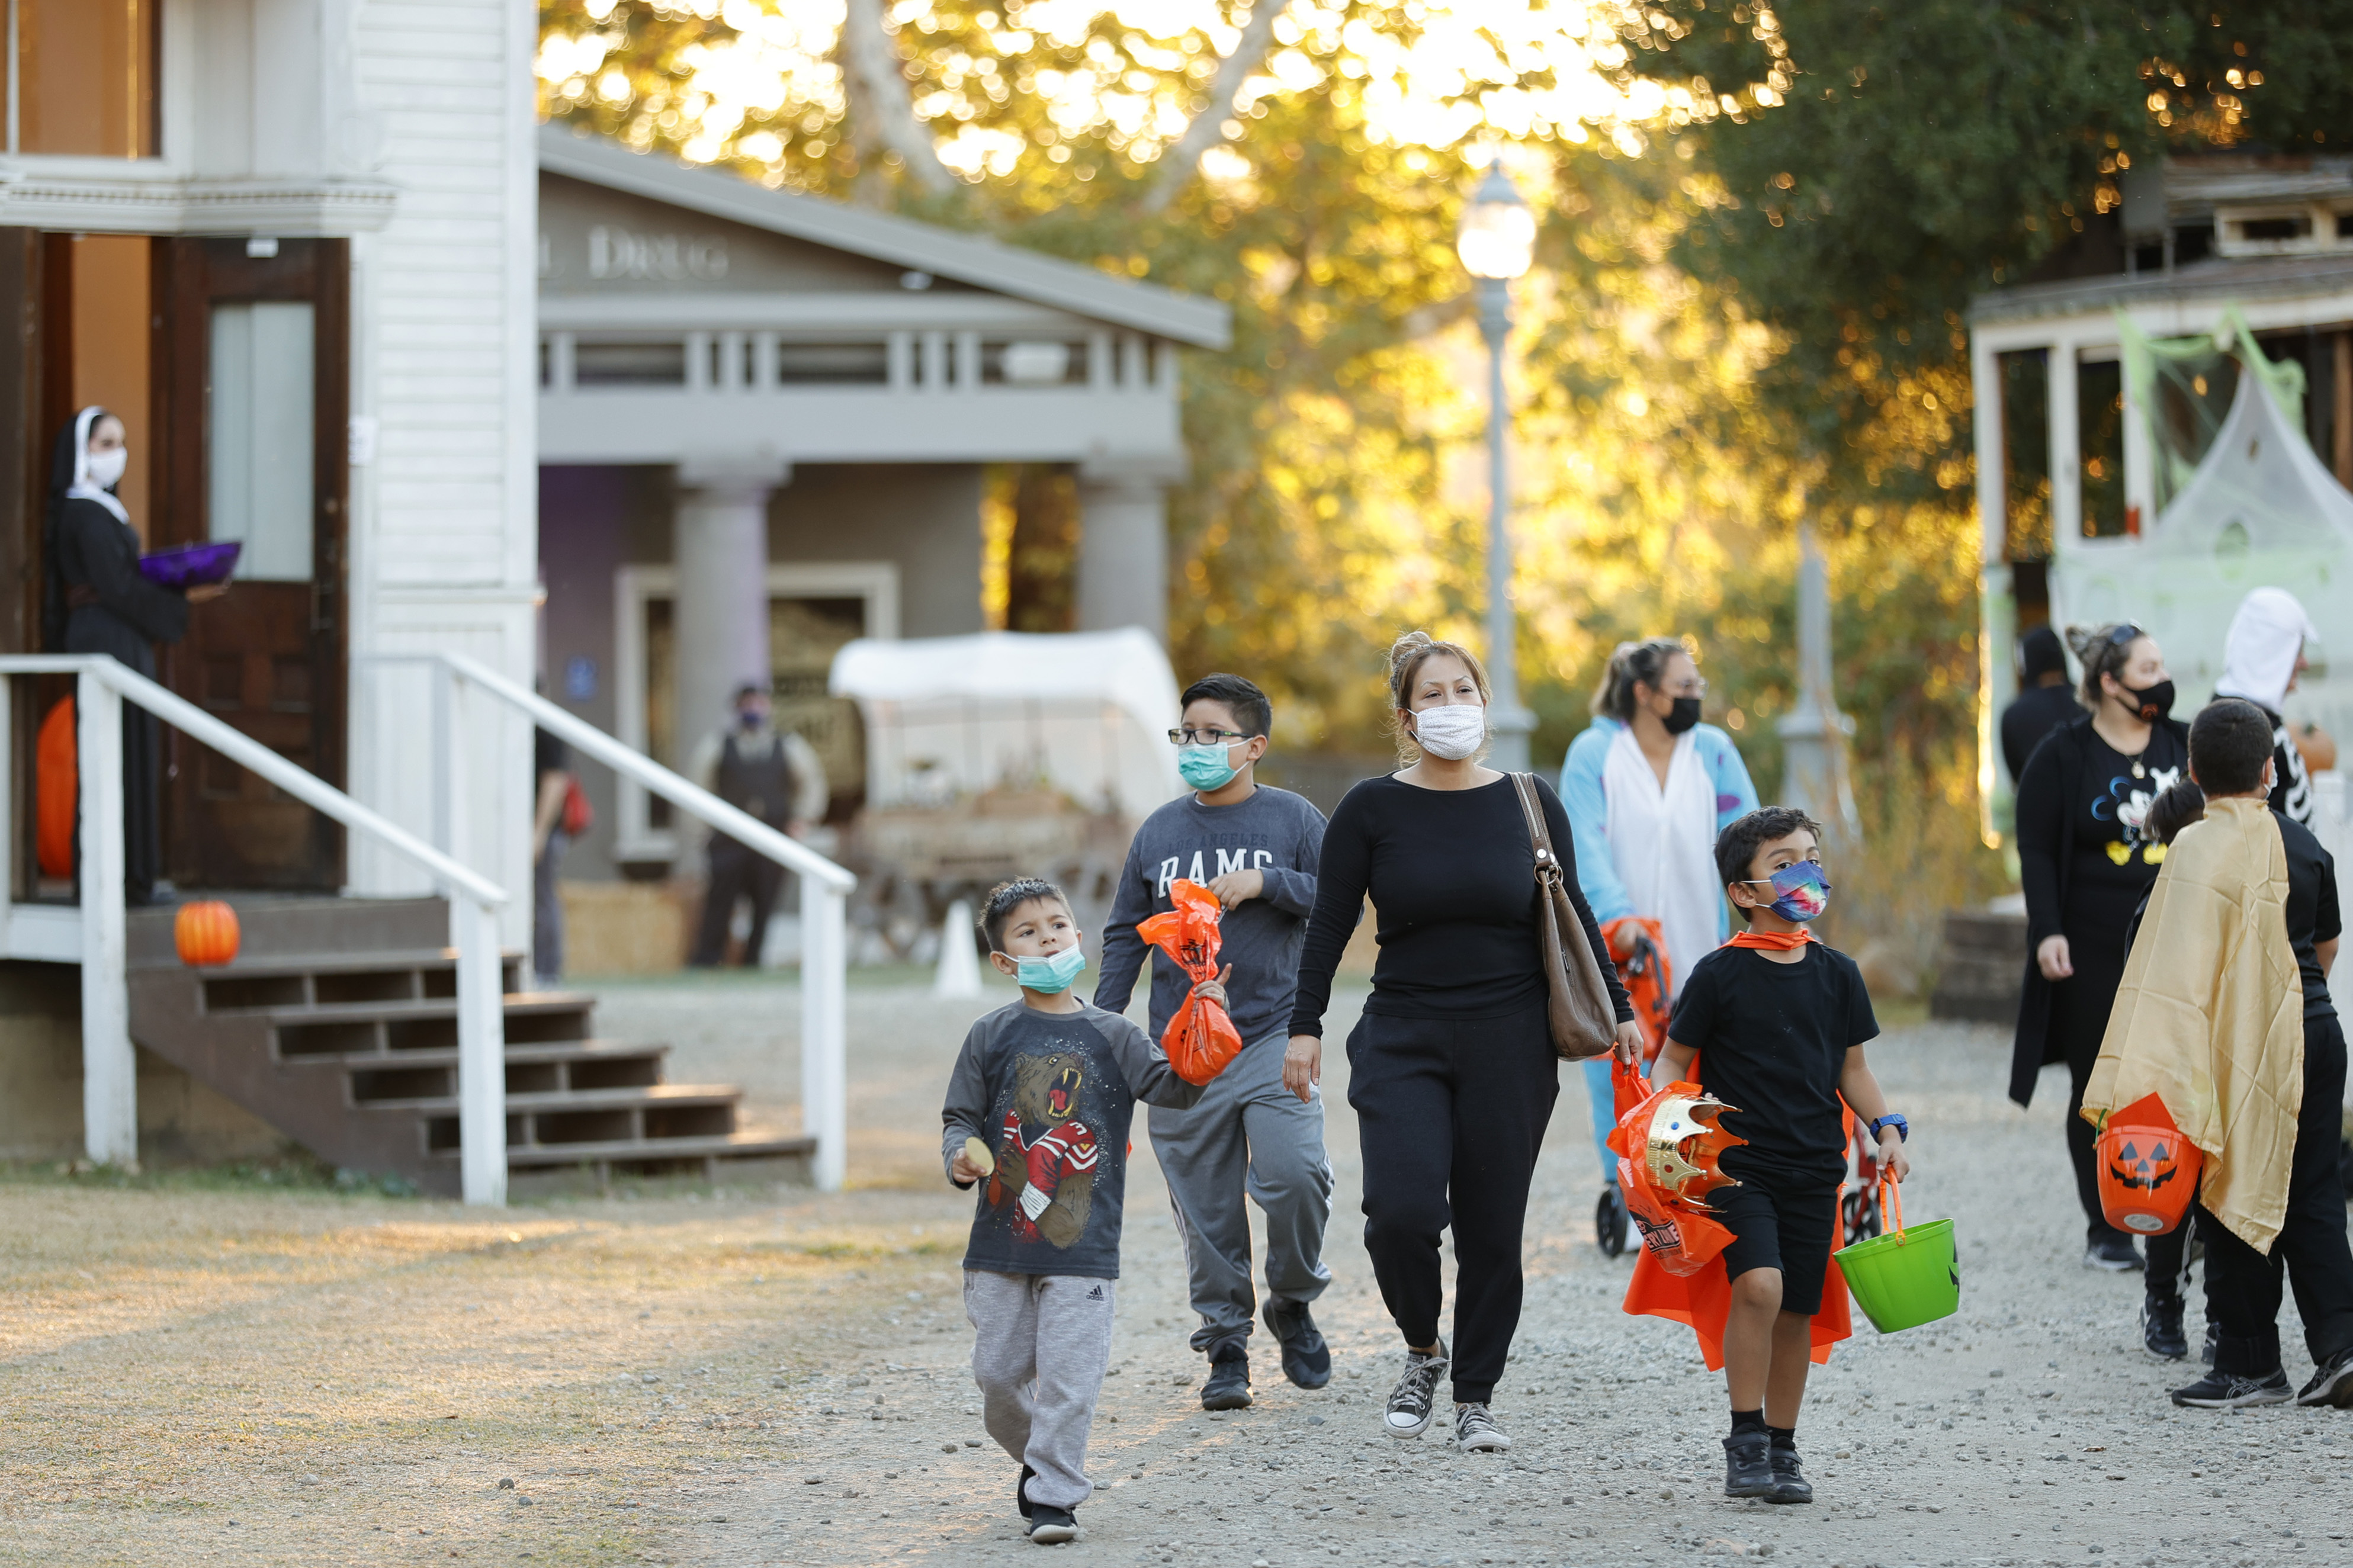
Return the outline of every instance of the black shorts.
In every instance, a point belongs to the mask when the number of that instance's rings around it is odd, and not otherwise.
[[[1782,1310],[1811,1316],[1820,1310],[1826,1270],[1840,1226],[1839,1184],[1836,1180],[1750,1173],[1741,1176],[1742,1185],[1719,1187],[1709,1195],[1709,1204],[1735,1237],[1722,1254],[1728,1280],[1753,1269],[1778,1268],[1782,1274]]]

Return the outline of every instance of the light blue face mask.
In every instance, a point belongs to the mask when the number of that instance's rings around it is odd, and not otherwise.
[[[1222,787],[1237,776],[1240,770],[1229,763],[1230,744],[1183,746],[1178,749],[1178,763],[1180,774],[1187,785],[1198,791],[1213,791]]]
[[[1017,960],[1017,981],[1024,989],[1051,995],[1065,991],[1087,964],[1082,947],[1075,944],[1043,957],[1020,956]]]

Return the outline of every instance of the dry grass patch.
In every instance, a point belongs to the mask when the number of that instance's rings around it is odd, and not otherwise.
[[[962,1238],[939,1203],[886,1194],[557,1202],[489,1217],[450,1205],[331,1193],[133,1188],[22,1178],[0,1188],[0,1440],[6,1449],[0,1562],[329,1563],[459,1560],[582,1563],[660,1559],[684,1524],[723,1515],[744,1472],[800,1458],[803,1387],[831,1336],[886,1321],[918,1286],[940,1300]]]

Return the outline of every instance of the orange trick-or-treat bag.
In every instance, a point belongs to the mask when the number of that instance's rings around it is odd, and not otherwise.
[[[1217,975],[1216,959],[1221,946],[1219,900],[1207,888],[1180,878],[1172,884],[1171,896],[1175,908],[1140,922],[1135,930],[1144,940],[1164,950],[1198,984]],[[1174,1069],[1187,1081],[1198,1085],[1208,1083],[1240,1053],[1243,1043],[1222,1004],[1194,994],[1172,1016],[1160,1042]]]

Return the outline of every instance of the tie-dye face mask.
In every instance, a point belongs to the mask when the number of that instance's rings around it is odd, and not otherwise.
[[[1775,872],[1770,879],[1749,879],[1746,886],[1768,881],[1778,896],[1767,907],[1783,919],[1802,923],[1819,917],[1824,911],[1831,887],[1825,879],[1819,862],[1801,859]]]

